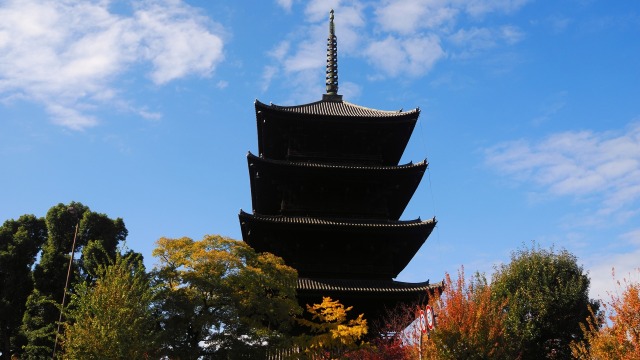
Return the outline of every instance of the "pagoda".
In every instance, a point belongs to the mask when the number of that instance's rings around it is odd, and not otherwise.
[[[439,286],[428,282],[408,283],[393,280],[407,265],[426,240],[436,225],[436,219],[399,220],[428,167],[427,161],[398,165],[419,116],[419,109],[404,111],[382,111],[356,105],[343,100],[338,92],[337,41],[331,9],[327,51],[326,92],[320,101],[294,106],[268,105],[256,100],[255,107],[258,138],[258,154],[247,154],[252,200],[252,213],[241,211],[239,215],[243,240],[259,252],[269,252],[282,257],[286,264],[298,270],[297,297],[301,305],[321,302],[324,295],[338,300],[346,306],[353,306],[355,314],[363,313],[369,321],[379,318],[387,308],[424,301],[430,291]]]

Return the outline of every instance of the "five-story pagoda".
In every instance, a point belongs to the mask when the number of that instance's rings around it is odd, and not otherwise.
[[[385,308],[390,308],[399,303],[414,303],[424,300],[432,286],[428,281],[420,283],[406,283],[393,280],[406,266],[426,240],[436,224],[435,218],[425,221],[420,219],[404,221],[399,219],[418,186],[427,167],[427,161],[398,165],[419,116],[419,109],[407,111],[382,111],[351,104],[338,95],[337,48],[332,9],[327,50],[326,92],[321,101],[295,106],[281,106],[255,101],[259,155],[247,154],[253,209],[251,214],[242,211],[239,215],[243,239],[257,251],[274,253],[298,271],[297,296],[301,305],[321,302],[324,295],[338,300],[346,306],[353,306],[356,314],[362,313],[371,320],[379,317]]]

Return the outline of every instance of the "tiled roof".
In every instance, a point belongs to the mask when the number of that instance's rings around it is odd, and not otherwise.
[[[302,224],[351,227],[359,227],[372,228],[377,227],[382,228],[411,227],[432,226],[436,222],[435,217],[424,221],[419,219],[404,221],[367,221],[348,219],[331,219],[308,217],[278,216],[254,214],[249,214],[241,210],[240,217],[247,217],[264,222],[279,223]]]
[[[429,281],[418,283],[408,283],[389,280],[346,279],[319,279],[299,278],[297,284],[297,289],[302,290],[315,291],[313,290],[326,291],[371,292],[410,292],[425,291],[442,287],[443,283],[437,283],[432,285]]]
[[[248,158],[270,163],[281,165],[286,165],[299,167],[314,168],[348,169],[361,170],[393,170],[415,168],[422,167],[426,167],[428,164],[426,159],[417,163],[411,163],[395,166],[362,166],[339,164],[316,163],[312,162],[295,162],[262,158],[255,155],[250,152],[247,155]]]
[[[418,108],[407,111],[397,110],[399,111],[388,111],[369,108],[357,105],[344,101],[330,101],[322,100],[306,104],[293,106],[283,106],[272,104],[267,105],[256,100],[256,107],[259,107],[288,112],[300,114],[329,116],[352,117],[384,117],[405,116],[411,114],[419,114],[420,110]]]

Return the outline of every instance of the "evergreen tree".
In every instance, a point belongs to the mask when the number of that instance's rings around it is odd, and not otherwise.
[[[44,219],[29,215],[23,215],[17,220],[7,220],[0,228],[0,354],[0,359],[9,359],[11,355],[20,351],[26,340],[20,332],[20,328],[27,298],[33,290],[32,268],[37,254],[40,250],[46,238],[46,228]]]

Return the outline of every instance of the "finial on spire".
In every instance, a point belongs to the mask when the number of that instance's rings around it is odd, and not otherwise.
[[[326,95],[333,97],[335,96],[337,101],[342,99],[338,97],[338,73],[337,50],[337,37],[335,36],[334,15],[334,10],[331,8],[329,19],[330,20],[329,27],[329,35],[327,41],[327,54],[326,77]]]

